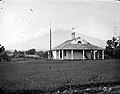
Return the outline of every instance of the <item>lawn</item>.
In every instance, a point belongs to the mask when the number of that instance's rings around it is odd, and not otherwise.
[[[2,88],[12,90],[20,90],[24,89],[37,90],[44,90],[42,91],[52,90],[58,87],[65,85],[87,84],[94,83],[102,82],[106,82],[113,81],[120,82],[120,60],[114,59],[110,59],[108,60],[82,60],[66,61],[42,60],[24,61],[20,61],[4,62],[0,63],[0,88]]]

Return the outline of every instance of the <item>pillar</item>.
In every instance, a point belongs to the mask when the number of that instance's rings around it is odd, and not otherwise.
[[[71,50],[71,60],[73,60],[73,50]]]
[[[93,53],[92,49],[90,52],[91,54],[91,59],[94,59],[92,57]]]
[[[104,49],[102,52],[102,59],[104,59]]]
[[[62,61],[64,58],[64,50],[62,48]]]
[[[60,49],[59,51],[59,61],[60,59]]]
[[[85,51],[83,49],[83,61],[85,58]]]
[[[49,50],[48,53],[48,59],[50,59],[49,54]]]
[[[53,54],[53,59],[57,59],[57,51],[55,49],[54,53],[55,51],[55,54]]]
[[[94,61],[96,59],[95,54],[96,51],[94,49]]]

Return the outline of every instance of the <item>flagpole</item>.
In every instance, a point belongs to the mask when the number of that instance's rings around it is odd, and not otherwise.
[[[50,60],[51,58],[51,21],[50,23]]]

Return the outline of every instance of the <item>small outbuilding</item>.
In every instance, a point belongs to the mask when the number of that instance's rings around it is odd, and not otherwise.
[[[71,59],[69,60],[80,59],[85,60],[87,59],[89,60],[94,59],[92,60],[100,59],[104,59],[104,49],[100,47],[94,45],[88,42],[80,37],[75,38],[75,32],[72,32],[71,35],[71,39],[69,40],[67,40],[56,47],[55,47],[51,50],[52,54],[52,59],[60,60]]]

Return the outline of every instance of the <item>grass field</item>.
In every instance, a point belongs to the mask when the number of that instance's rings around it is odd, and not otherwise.
[[[50,60],[52,61],[46,60],[20,61],[4,62],[0,63],[0,88],[9,89],[9,90],[26,89],[37,89],[47,91],[47,90],[51,90],[64,85],[86,84],[92,83],[103,82],[116,81],[120,82],[120,60],[110,59],[108,60],[86,60],[64,61],[56,61]]]

